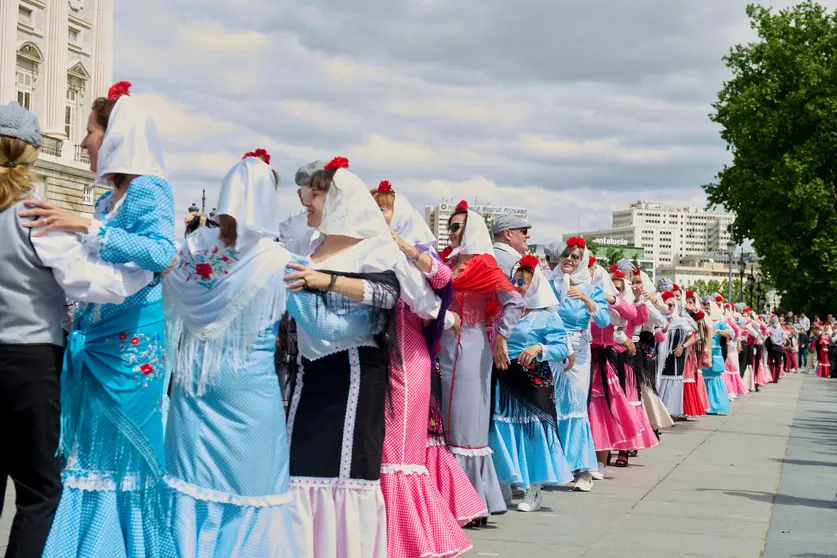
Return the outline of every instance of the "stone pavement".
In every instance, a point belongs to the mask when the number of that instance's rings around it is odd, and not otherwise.
[[[475,546],[467,556],[495,556],[508,558],[573,557],[661,557],[822,558],[837,557],[837,508],[832,506],[837,485],[837,381],[804,376],[791,376],[735,403],[729,417],[708,417],[682,424],[663,433],[663,444],[633,460],[630,469],[611,469],[607,480],[596,483],[593,493],[583,494],[560,489],[544,494],[545,510],[527,515],[514,511],[493,519],[488,528],[468,532]],[[10,489],[0,524],[0,555],[4,554],[13,503]]]
[[[547,557],[714,557],[759,558],[766,546],[765,558],[812,558],[837,557],[837,508],[831,506],[837,486],[837,381],[792,375],[758,393],[751,394],[733,404],[730,417],[706,417],[678,425],[664,432],[661,446],[641,454],[628,469],[610,468],[608,480],[597,482],[592,493],[575,493],[562,489],[544,494],[545,509],[532,515],[511,511],[483,529],[469,532],[475,547],[471,555],[532,558]]]

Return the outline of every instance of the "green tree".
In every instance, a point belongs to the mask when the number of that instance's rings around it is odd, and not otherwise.
[[[784,306],[799,311],[826,313],[831,309],[837,292],[837,159],[837,16],[812,0],[779,11],[755,5],[747,6],[747,13],[758,38],[753,42],[733,47],[724,60],[732,75],[718,95],[711,120],[721,126],[721,136],[727,143],[733,159],[717,176],[715,182],[705,186],[710,205],[721,206],[737,215],[732,232],[737,241],[749,237],[759,255],[762,271],[784,296]]]
[[[693,290],[699,298],[700,297],[706,296],[709,294],[708,287],[706,281],[699,279],[694,282],[689,288],[689,290]]]
[[[620,249],[610,247],[606,251],[605,259],[607,264],[602,264],[606,267],[617,263],[617,261],[624,258],[624,251]]]

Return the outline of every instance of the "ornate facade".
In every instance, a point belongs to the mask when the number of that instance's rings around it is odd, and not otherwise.
[[[36,170],[44,180],[43,196],[62,207],[81,213],[91,213],[93,202],[104,189],[99,186],[91,186],[95,177],[90,171],[87,154],[79,145],[86,134],[86,121],[93,99],[106,94],[112,81],[114,0],[0,0],[0,102],[16,101],[36,114],[45,138]]]

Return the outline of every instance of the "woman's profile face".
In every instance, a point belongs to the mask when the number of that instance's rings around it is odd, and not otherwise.
[[[381,206],[381,211],[384,218],[388,226],[392,224],[391,223],[393,215],[393,209],[394,208],[390,207]]]
[[[302,203],[307,211],[307,223],[309,227],[316,228],[322,223],[324,205],[327,195],[327,191],[316,190],[307,185],[300,189]]]
[[[453,248],[457,248],[461,245],[467,214],[463,213],[455,214],[451,217],[448,226],[448,237],[449,243]]]
[[[87,135],[79,146],[87,150],[90,162],[90,168],[91,172],[96,173],[98,164],[98,152],[102,144],[105,133],[105,129],[100,126],[96,118],[95,113],[91,111],[88,119],[87,128]]]
[[[572,274],[577,269],[581,262],[582,250],[578,247],[573,247],[565,250],[561,255],[559,259],[559,263],[561,271],[566,274]]]

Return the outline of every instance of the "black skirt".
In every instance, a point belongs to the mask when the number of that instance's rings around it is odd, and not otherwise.
[[[385,428],[385,409],[388,378],[388,357],[381,349],[362,347],[333,354],[314,361],[301,358],[299,369],[291,381],[290,402],[288,414],[290,454],[290,473],[291,477],[346,478],[379,481]]]

